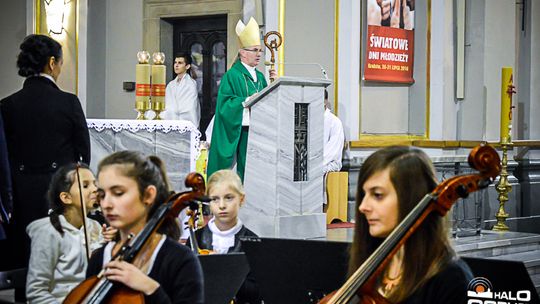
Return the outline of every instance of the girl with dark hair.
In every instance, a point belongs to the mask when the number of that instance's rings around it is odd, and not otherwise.
[[[203,303],[203,291],[202,270],[198,260],[188,248],[178,242],[179,236],[179,228],[177,222],[171,218],[165,219],[158,231],[161,235],[161,239],[148,263],[141,269],[124,261],[111,261],[112,257],[118,252],[131,234],[137,237],[148,221],[161,204],[165,203],[170,193],[162,160],[154,156],[146,157],[135,151],[122,151],[111,154],[101,161],[98,167],[98,198],[105,217],[111,225],[119,230],[120,240],[116,242],[111,242],[94,253],[90,261],[86,277],[96,275],[105,267],[104,275],[110,280],[119,282],[134,290],[144,293],[146,303]]]
[[[27,232],[31,239],[31,252],[27,280],[26,290],[28,303],[61,303],[68,292],[83,280],[88,260],[85,248],[85,239],[83,227],[83,213],[80,200],[81,196],[87,209],[91,209],[96,201],[96,192],[95,177],[86,165],[81,166],[77,175],[76,164],[70,164],[62,167],[53,175],[47,196],[50,205],[49,216],[35,221],[28,225]],[[89,247],[92,251],[102,246],[102,242],[112,239],[115,231],[110,229],[107,234],[102,234],[102,229],[99,223],[86,217],[85,221],[88,233]],[[79,177],[81,187],[79,192]]]
[[[377,151],[368,157],[361,168],[358,180],[356,214],[356,227],[350,254],[349,273],[356,271],[425,195],[433,190],[437,184],[433,167],[427,155],[420,150],[407,147],[389,147]],[[437,214],[431,213],[393,258],[377,282],[377,291],[393,303],[465,303],[467,298],[467,285],[472,278],[472,273],[466,264],[457,258],[450,244],[448,232],[443,218]]]
[[[187,53],[180,53],[175,56],[173,68],[176,76],[166,87],[165,98],[166,109],[163,113],[163,118],[169,120],[186,120],[191,121],[198,129],[200,118],[200,109],[198,97],[197,84],[191,71],[192,56]]]
[[[90,163],[90,144],[88,128],[82,108],[77,96],[60,90],[56,83],[61,72],[63,63],[62,48],[58,42],[46,35],[28,35],[20,46],[20,52],[17,58],[18,74],[26,78],[22,89],[0,101],[0,108],[3,119],[12,178],[13,196],[13,207],[12,218],[14,231],[5,246],[14,250],[2,251],[0,270],[27,267],[29,252],[29,240],[25,232],[26,226],[32,221],[47,216],[48,206],[45,196],[52,175],[60,166],[81,161]]]

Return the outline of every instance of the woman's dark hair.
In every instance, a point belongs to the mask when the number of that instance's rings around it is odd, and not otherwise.
[[[53,57],[57,63],[62,57],[62,46],[58,42],[46,35],[33,34],[26,37],[20,45],[20,52],[17,58],[17,66],[19,69],[18,74],[21,76],[26,77],[42,73],[50,58]]]
[[[50,182],[47,194],[47,198],[49,205],[49,219],[54,228],[63,236],[63,230],[58,216],[64,214],[65,209],[65,205],[60,198],[60,194],[63,192],[68,192],[76,180],[76,173],[77,163],[70,163],[59,168],[53,175]],[[89,167],[85,164],[80,164],[80,169],[89,169]]]
[[[178,52],[180,53],[176,53],[173,59],[173,65],[172,69],[173,73],[173,78],[177,77],[176,76],[176,74],[174,72],[174,62],[176,59],[177,58],[184,58],[185,64],[187,65],[191,65],[193,61],[192,58],[191,54],[187,52]],[[187,73],[194,79],[198,78],[197,77],[196,73],[193,73],[192,66],[185,72]]]
[[[170,194],[168,181],[163,162],[156,156],[151,156],[145,157],[142,153],[134,151],[119,151],[108,156],[101,161],[98,166],[98,175],[106,166],[117,165],[123,165],[119,168],[123,175],[136,181],[141,199],[147,187],[152,185],[156,187],[157,191],[155,200],[152,205],[147,216],[147,220],[151,217],[161,204],[165,203]],[[158,232],[167,235],[177,241],[180,237],[180,228],[173,218],[167,217],[159,228]]]
[[[372,237],[369,233],[369,226],[365,216],[359,211],[359,207],[365,195],[363,188],[365,182],[376,173],[388,168],[391,182],[396,191],[398,199],[398,222],[402,221],[425,195],[431,192],[437,185],[434,168],[429,158],[425,153],[418,149],[408,147],[392,146],[377,151],[368,157],[360,169],[357,188],[356,209],[356,228],[350,253],[349,274],[352,275],[383,241],[383,239]],[[401,278],[405,278],[391,292],[388,296],[389,301],[397,303],[402,302],[430,278],[441,270],[452,258],[455,254],[449,243],[446,226],[443,218],[434,212],[430,214],[409,239],[404,246],[404,254]]]

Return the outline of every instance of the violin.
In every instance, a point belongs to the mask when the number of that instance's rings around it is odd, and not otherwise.
[[[160,241],[161,237],[157,232],[160,226],[166,218],[176,218],[181,211],[189,205],[191,201],[204,199],[205,189],[205,185],[204,178],[198,173],[190,173],[186,178],[185,185],[193,190],[170,195],[165,204],[160,205],[156,211],[148,221],[137,237],[124,243],[121,249],[111,260],[114,261],[125,261],[131,263],[139,268],[144,267],[150,259]],[[144,294],[129,288],[122,284],[108,280],[102,273],[91,277],[82,282],[68,294],[63,303],[136,303],[144,303]]]
[[[197,220],[198,215],[200,214],[199,212],[199,208],[194,208],[196,209],[191,209],[187,212],[189,212],[188,226],[190,237],[189,241],[190,245],[191,248],[194,253],[198,255],[207,255],[212,254],[215,252],[209,249],[201,249],[198,244],[195,234],[195,228]]]
[[[356,270],[340,289],[329,294],[322,299],[319,304],[368,303],[391,303],[383,296],[377,292],[376,287],[377,280],[389,264],[393,257],[423,222],[430,213],[436,212],[441,216],[445,216],[455,201],[460,198],[465,198],[471,193],[487,187],[499,174],[501,170],[500,157],[493,147],[486,145],[474,148],[469,155],[468,162],[471,168],[478,170],[478,174],[471,174],[455,176],[440,183],[431,193],[427,194],[390,234],[362,265]]]

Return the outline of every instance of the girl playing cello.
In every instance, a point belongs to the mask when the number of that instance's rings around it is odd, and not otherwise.
[[[405,147],[389,147],[377,151],[367,158],[360,171],[357,192],[356,225],[349,268],[351,274],[359,268],[362,264],[423,197],[437,186],[433,166],[425,153],[417,149]],[[392,303],[466,303],[467,285],[472,278],[471,271],[465,263],[457,258],[450,244],[444,218],[435,213],[431,213],[397,253],[377,280],[375,289]]]
[[[186,247],[178,243],[179,233],[179,228],[176,222],[171,218],[167,218],[159,228],[161,238],[149,262],[141,269],[125,261],[109,261],[119,251],[130,235],[137,235],[144,227],[147,221],[161,204],[165,203],[169,194],[166,175],[161,160],[154,156],[144,157],[137,152],[129,151],[121,151],[113,154],[102,160],[98,167],[98,198],[105,217],[111,226],[119,230],[120,242],[111,242],[94,253],[90,261],[87,273],[87,277],[98,274],[105,267],[104,275],[109,280],[119,282],[132,289],[144,293],[146,303],[203,303],[203,284],[201,267],[195,255]]]

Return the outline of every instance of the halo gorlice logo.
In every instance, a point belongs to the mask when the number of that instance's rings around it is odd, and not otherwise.
[[[531,293],[529,290],[507,291],[502,291],[500,292],[494,291],[492,284],[487,278],[481,277],[476,277],[470,281],[467,288],[468,304],[521,304],[530,303],[531,299]]]

